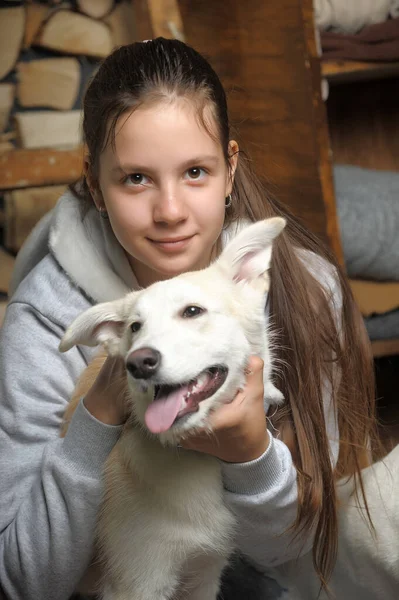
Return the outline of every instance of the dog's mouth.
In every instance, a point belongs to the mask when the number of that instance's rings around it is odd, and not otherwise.
[[[200,403],[214,395],[218,389],[222,386],[226,379],[228,371],[226,367],[220,365],[216,365],[203,371],[195,378],[187,382],[174,385],[156,385],[154,399],[147,409],[145,415],[145,421],[148,428],[152,433],[160,433],[169,430],[172,425],[179,419],[185,415],[197,411]]]

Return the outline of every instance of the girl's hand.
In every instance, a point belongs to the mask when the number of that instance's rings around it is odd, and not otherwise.
[[[93,384],[84,397],[84,404],[87,410],[97,419],[105,424],[114,425],[119,425],[124,423],[128,415],[128,410],[126,388],[126,372],[124,364],[124,360],[120,357],[107,357]]]
[[[263,362],[258,356],[252,356],[249,361],[245,387],[239,392],[231,403],[223,405],[209,417],[209,423],[212,429],[212,433],[204,430],[190,437],[181,443],[182,447],[212,455],[226,462],[237,463],[248,462],[260,457],[268,447],[269,441],[269,436],[264,408]]]

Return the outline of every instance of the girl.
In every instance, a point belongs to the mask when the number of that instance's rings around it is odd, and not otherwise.
[[[237,547],[260,571],[266,571],[311,550],[322,584],[326,582],[333,566],[337,543],[337,506],[335,482],[345,474],[356,476],[368,457],[367,450],[373,430],[374,396],[372,361],[364,328],[346,282],[332,255],[276,201],[269,199],[231,135],[224,89],[207,61],[187,45],[175,40],[157,39],[120,48],[105,60],[87,90],[84,102],[84,133],[87,151],[82,182],[63,196],[52,214],[42,221],[20,254],[14,276],[16,291],[9,304],[2,334],[0,375],[1,405],[0,574],[3,591],[8,599],[67,600],[73,593],[91,558],[97,511],[101,502],[103,465],[119,437],[126,415],[117,380],[124,376],[123,364],[108,358],[95,384],[77,408],[64,440],[59,437],[61,419],[80,373],[94,355],[91,348],[76,348],[63,355],[58,352],[59,340],[73,319],[92,304],[115,299],[130,290],[188,271],[206,267],[219,253],[224,240],[247,222],[282,214],[289,224],[276,243],[272,261],[270,294],[266,306],[273,331],[277,332],[275,384],[285,395],[285,405],[269,417],[270,433],[263,410],[262,367],[254,356],[244,392],[213,415],[214,439],[201,434],[187,442],[188,449],[214,454],[221,460],[226,502],[238,518]]]

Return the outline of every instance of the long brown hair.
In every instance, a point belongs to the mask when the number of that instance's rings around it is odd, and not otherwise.
[[[283,215],[287,221],[286,229],[276,242],[272,257],[270,298],[272,327],[277,333],[275,352],[279,368],[275,372],[275,384],[283,391],[286,402],[272,418],[274,425],[280,432],[280,437],[290,448],[297,471],[298,495],[298,508],[293,530],[297,535],[314,535],[313,554],[315,568],[325,587],[334,564],[338,536],[336,480],[344,475],[356,476],[362,493],[360,471],[369,461],[370,440],[375,439],[373,363],[368,338],[349,286],[333,254],[280,203],[267,195],[264,186],[252,171],[250,161],[243,156],[238,162],[232,193],[232,206],[226,211],[226,224],[237,219],[259,220],[274,215]],[[159,38],[145,43],[137,43],[119,48],[104,61],[87,90],[84,101],[84,135],[89,155],[90,175],[95,181],[98,176],[98,160],[102,150],[109,143],[113,143],[118,119],[143,103],[175,100],[180,97],[188,98],[197,105],[199,118],[212,136],[216,131],[206,122],[204,108],[210,106],[227,165],[231,165],[228,151],[231,134],[225,92],[218,77],[204,57],[182,42]],[[313,252],[326,260],[339,293],[335,295],[323,286],[304,262],[300,248]],[[333,468],[325,420],[326,392],[331,395],[332,408],[337,416],[339,432],[339,457],[337,465]],[[85,179],[74,190],[85,201],[92,202]],[[340,296],[342,306],[334,306],[334,298]]]

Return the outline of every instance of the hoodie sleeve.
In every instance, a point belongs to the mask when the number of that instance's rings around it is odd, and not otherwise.
[[[237,464],[222,463],[222,471],[226,502],[238,520],[237,543],[240,550],[260,567],[265,569],[276,566],[299,556],[310,550],[312,546],[312,535],[304,544],[302,538],[294,539],[294,535],[289,530],[296,518],[298,498],[297,483],[297,473],[288,447],[281,441],[270,434],[270,443],[264,454],[256,460],[247,463]],[[337,463],[339,444],[336,437],[336,422],[334,418],[327,422],[327,428],[330,441],[330,452],[333,465]]]
[[[63,330],[27,304],[15,302],[9,305],[1,335],[0,358],[0,587],[8,600],[68,600],[91,559],[97,511],[102,497],[102,472],[104,463],[119,437],[122,428],[101,424],[85,408],[81,401],[74,415],[65,438],[61,439],[59,433],[62,417],[78,377],[87,364],[77,347],[62,356],[57,349]]]

